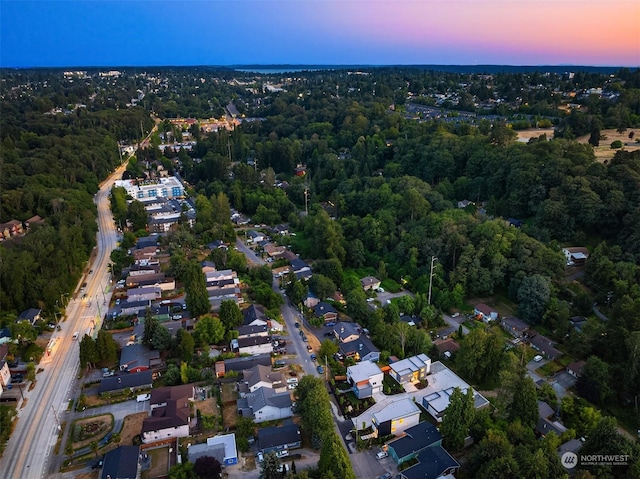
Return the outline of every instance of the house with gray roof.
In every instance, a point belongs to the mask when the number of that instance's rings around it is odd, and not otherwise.
[[[293,417],[291,396],[288,392],[280,393],[276,393],[272,388],[261,387],[252,393],[246,394],[244,398],[239,398],[237,402],[238,413],[244,417],[252,417],[256,423]]]
[[[523,321],[515,317],[505,317],[507,318],[502,318],[501,323],[502,328],[510,334],[515,338],[520,338],[526,335],[529,329],[529,325]]]
[[[267,366],[271,366],[272,362],[271,355],[269,354],[259,354],[252,356],[243,356],[224,360],[225,372],[232,371],[240,372],[246,369],[249,369],[257,364],[259,364]]]
[[[431,370],[431,360],[426,354],[419,354],[421,355],[414,356],[395,362],[390,363],[390,368],[389,375],[395,379],[400,384],[414,383],[424,380]]]
[[[273,346],[271,340],[268,336],[254,336],[252,337],[245,337],[231,340],[231,346],[232,350],[237,352],[240,354],[249,354],[253,355],[260,354],[271,354],[273,351]]]
[[[357,323],[349,322],[339,322],[334,326],[333,332],[337,339],[341,342],[348,342],[356,340],[360,337],[360,328]]]
[[[323,318],[325,322],[333,322],[337,320],[338,314],[336,309],[329,303],[321,301],[315,305],[313,309],[315,316],[319,318]]]
[[[267,337],[269,334],[266,323],[263,325],[258,325],[240,326],[236,328],[238,332],[238,339],[248,337],[253,337],[260,336]]]
[[[410,428],[419,424],[421,411],[412,398],[405,397],[399,400],[389,403],[381,410],[372,414],[372,426],[376,433],[377,437],[384,437],[392,434],[398,436]]]
[[[339,348],[342,354],[348,357],[352,357],[359,361],[368,361],[377,362],[380,358],[380,350],[374,346],[370,339],[362,335],[357,338],[359,339],[353,341],[340,343]]]
[[[287,392],[287,386],[281,373],[272,371],[271,366],[266,366],[258,364],[251,368],[243,371],[243,379],[238,387],[241,397],[247,396],[246,394],[255,392],[258,389],[263,387],[270,388],[277,392]]]
[[[33,325],[41,319],[41,314],[42,310],[37,308],[29,308],[29,309],[22,311],[15,322],[21,322],[25,321]]]
[[[238,457],[235,434],[230,434],[218,435],[207,439],[206,443],[190,445],[187,450],[188,458],[189,462],[195,463],[197,459],[204,456],[208,456],[216,458],[220,464],[227,466],[233,465],[238,463]]]
[[[347,381],[351,386],[352,390],[358,399],[370,397],[377,393],[381,393],[382,389],[384,374],[380,369],[377,364],[367,361],[363,361],[347,368]]]
[[[554,347],[554,342],[550,339],[538,333],[533,330],[531,330],[529,339],[529,343],[533,349],[539,352],[548,358],[552,360],[559,358],[563,354],[559,350]]]

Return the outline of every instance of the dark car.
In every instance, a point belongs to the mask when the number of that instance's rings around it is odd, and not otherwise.
[[[295,322],[295,326],[296,328],[300,328],[300,326],[299,322]]]
[[[334,335],[333,331],[329,331],[325,333],[325,337],[330,337],[334,336]]]
[[[93,470],[101,468],[103,464],[103,460],[97,460],[91,467]]]

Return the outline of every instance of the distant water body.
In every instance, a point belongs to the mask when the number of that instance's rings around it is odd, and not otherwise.
[[[272,74],[291,73],[307,71],[318,71],[321,69],[315,68],[267,68],[245,69],[239,69],[237,68],[234,70],[246,73]],[[329,67],[325,69],[330,69]]]

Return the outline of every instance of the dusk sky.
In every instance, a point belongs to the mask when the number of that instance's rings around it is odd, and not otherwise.
[[[542,65],[640,66],[640,0],[304,0],[288,1],[266,0],[142,0],[44,1],[0,0],[0,67],[130,66],[280,64],[330,64],[334,65],[437,64],[475,65],[480,64]]]

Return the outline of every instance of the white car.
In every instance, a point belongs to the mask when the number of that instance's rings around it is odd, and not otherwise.
[[[136,399],[138,403],[139,402],[144,402],[150,400],[151,394],[147,393],[149,394],[144,394],[138,395]]]
[[[264,460],[263,454],[262,452],[258,452],[257,455],[257,459],[259,463],[262,463]]]
[[[533,359],[533,361],[538,362],[539,362],[544,358],[540,355],[536,355]]]
[[[388,457],[388,452],[382,451],[381,451],[376,454],[376,458],[379,460],[380,460],[384,458]]]

